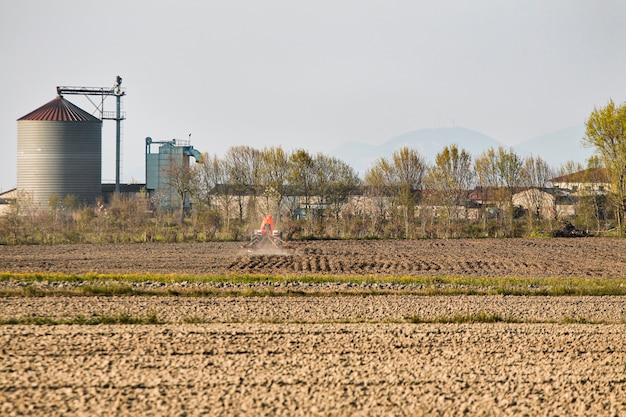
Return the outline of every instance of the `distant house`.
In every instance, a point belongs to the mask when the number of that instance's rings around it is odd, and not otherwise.
[[[549,181],[553,188],[566,189],[578,194],[585,193],[603,194],[611,188],[609,178],[605,168],[590,168],[580,171],[551,179]]]
[[[316,195],[307,195],[301,190],[291,187],[284,187],[280,192],[270,188],[260,191],[255,191],[253,187],[228,184],[217,184],[210,192],[212,206],[221,210],[232,218],[239,217],[243,218],[249,216],[249,211],[253,206],[258,214],[277,213],[286,214],[293,218],[304,219],[311,213],[320,213],[325,209],[332,209],[341,212],[350,207],[353,211],[363,204],[361,189],[356,189],[349,195],[345,195],[341,201],[335,201]],[[280,207],[277,207],[277,200],[280,195]]]
[[[521,207],[530,214],[538,218],[550,219],[554,219],[575,214],[575,204],[577,199],[570,195],[568,190],[553,188],[527,188],[529,189],[519,191],[512,195],[512,202],[514,206]]]
[[[468,196],[469,200],[473,202],[476,207],[481,207],[496,206],[500,189],[497,187],[487,187],[479,186],[472,190],[471,190]]]
[[[476,220],[484,216],[491,218],[501,215],[510,203],[532,215],[547,219],[554,219],[575,214],[576,204],[579,198],[567,189],[551,188],[510,187],[479,187],[464,191],[456,206],[447,207],[437,203],[434,193],[430,190],[420,190],[420,204],[414,212],[417,217],[427,212],[436,217],[442,213],[458,219]],[[302,192],[288,186],[283,192],[280,207],[283,213],[295,218],[306,219],[308,213],[331,208],[335,208],[337,216],[359,217],[364,216],[387,216],[390,193],[384,192],[379,195],[373,195],[367,192],[367,187],[359,187],[335,205],[316,195],[310,195],[306,201]],[[261,213],[270,213],[278,211],[272,191],[255,194],[251,187],[238,187],[226,184],[218,184],[211,191],[211,205],[224,211],[231,218],[247,216],[253,197],[255,201],[254,208]]]
[[[548,219],[552,219],[575,214],[575,205],[577,200],[569,190],[553,188],[523,187],[513,187],[509,188],[499,187],[477,187],[469,193],[469,199],[474,205],[472,212],[477,211],[481,209],[486,211],[490,216],[495,216],[497,212],[503,209],[502,204],[509,204],[502,198],[510,193],[511,198],[510,202],[516,207],[520,208],[537,217]],[[471,219],[477,216],[472,214]]]
[[[503,197],[507,195],[513,195],[521,191],[527,190],[529,187],[506,187],[484,186],[479,186],[470,191],[467,198],[476,205],[480,207],[500,207],[503,203]]]
[[[16,201],[17,197],[17,190],[18,189],[14,188],[0,194],[0,216],[8,214],[9,208],[11,203]]]
[[[119,184],[119,191],[120,195],[127,198],[133,196],[137,195],[141,195],[143,189],[145,191],[145,184]],[[112,200],[115,193],[115,188],[116,184],[104,183],[106,184],[102,184],[102,196],[104,204],[109,204]]]
[[[18,201],[18,197],[22,201],[29,202],[29,192],[20,192],[15,188],[0,194],[0,216],[7,214],[11,203]],[[145,189],[145,184],[120,184],[120,195],[127,198],[136,195],[141,195],[143,189]],[[111,202],[115,193],[115,184],[102,184],[102,189],[101,200],[99,197],[98,202],[107,204]],[[41,207],[35,204],[34,208],[41,209],[46,209],[48,206]]]

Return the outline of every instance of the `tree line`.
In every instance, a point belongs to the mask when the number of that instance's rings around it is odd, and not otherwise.
[[[562,227],[564,220],[583,230],[599,233],[609,231],[623,236],[626,187],[626,105],[616,106],[611,100],[607,106],[593,111],[588,121],[584,143],[595,148],[597,155],[587,161],[587,167],[604,169],[610,181],[610,189],[605,193],[578,191],[577,213],[564,218],[555,211],[553,216],[541,216],[538,210],[522,210],[513,201],[514,192],[524,189],[545,187],[551,178],[580,171],[586,167],[574,161],[555,169],[539,156],[522,157],[510,148],[491,148],[474,157],[457,145],[445,146],[430,165],[416,149],[405,147],[375,161],[361,178],[346,162],[322,153],[313,154],[303,149],[287,151],[280,147],[258,149],[247,146],[232,146],[223,157],[206,155],[192,167],[172,165],[168,182],[179,198],[180,204],[174,211],[164,207],[160,195],[115,196],[107,205],[100,202],[94,206],[80,206],[73,196],[51,199],[46,209],[35,208],[23,194],[0,220],[0,244],[40,243],[174,241],[245,240],[266,214],[272,213],[288,239],[393,239],[545,236]],[[185,206],[185,201],[193,202],[191,211]],[[590,177],[587,181],[601,181]]]

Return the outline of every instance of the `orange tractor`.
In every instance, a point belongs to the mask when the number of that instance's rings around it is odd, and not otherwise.
[[[260,229],[256,229],[252,235],[249,243],[242,247],[251,250],[263,248],[269,248],[274,247],[280,249],[291,249],[290,245],[282,239],[282,232],[275,229],[272,215],[270,214],[265,218],[261,224]]]

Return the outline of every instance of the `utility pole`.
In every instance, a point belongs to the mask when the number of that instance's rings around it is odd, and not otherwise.
[[[115,116],[116,124],[116,177],[115,192],[118,193],[120,192],[120,177],[121,155],[121,97],[123,94],[121,87],[122,79],[119,75],[116,78],[115,94],[116,98],[116,118]]]

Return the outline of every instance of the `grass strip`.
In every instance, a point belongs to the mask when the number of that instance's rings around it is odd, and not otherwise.
[[[150,313],[145,316],[134,316],[125,314],[100,316],[87,318],[80,316],[69,318],[59,318],[40,316],[33,316],[17,318],[0,319],[0,325],[87,325],[110,324],[126,324],[130,325],[145,324],[166,324],[157,318],[156,313]]]
[[[412,316],[401,319],[373,321],[359,318],[353,319],[311,321],[271,319],[246,319],[227,321],[218,321],[195,316],[182,318],[182,324],[230,324],[234,323],[275,324],[397,324],[405,323],[418,324],[470,324],[483,323],[492,324],[497,323],[520,324],[591,324],[595,325],[608,324],[626,324],[626,316],[617,321],[595,320],[584,317],[564,317],[558,320],[552,319],[541,319],[527,318],[523,319],[510,316],[502,316],[496,312],[482,311],[475,313],[428,317],[424,316]],[[42,316],[0,319],[0,325],[97,325],[101,324],[110,325],[141,325],[164,324],[179,324],[179,322],[169,322],[159,319],[157,314],[153,312],[145,316],[133,316],[129,314],[123,314],[86,318],[82,316],[78,316],[71,318],[58,318]]]
[[[481,311],[477,313],[461,314],[456,314],[452,316],[426,317],[418,315],[407,318],[407,321],[411,323],[496,323],[500,322],[509,323],[520,323],[525,321],[511,317],[503,317],[497,313]]]
[[[20,296],[25,297],[52,296],[185,296],[190,297],[229,296],[323,296],[408,294],[429,296],[444,295],[502,295],[525,296],[626,296],[626,278],[598,278],[588,277],[566,278],[476,277],[428,276],[339,276],[321,275],[299,276],[245,275],[113,274],[95,274],[23,273],[1,272],[0,277],[0,288],[0,297]],[[397,288],[387,288],[390,284]],[[71,284],[64,287],[63,283]],[[12,283],[20,285],[6,285]]]

